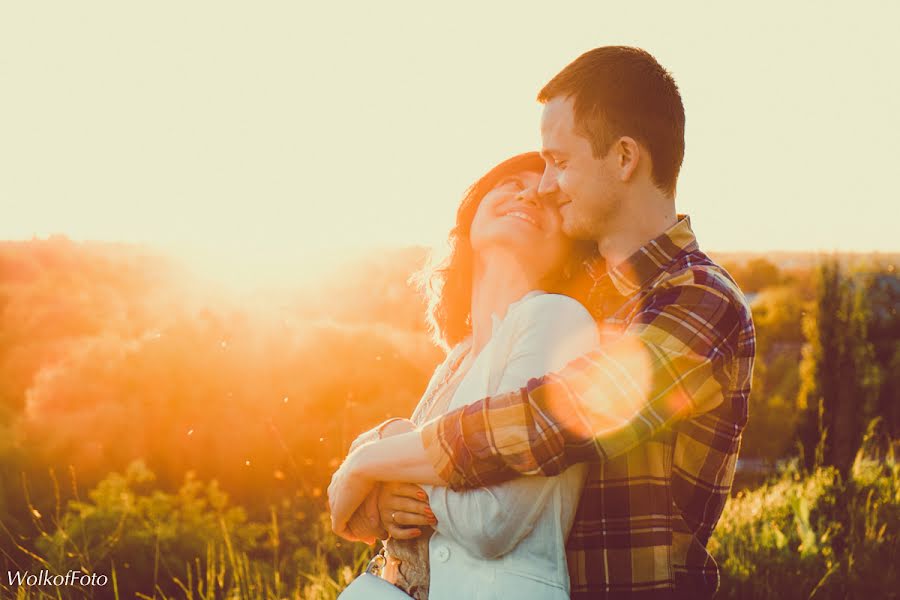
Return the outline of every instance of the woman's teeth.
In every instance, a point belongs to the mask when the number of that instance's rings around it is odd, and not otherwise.
[[[503,215],[505,216],[515,217],[526,221],[537,227],[537,222],[529,215],[523,212],[519,211],[512,211]]]

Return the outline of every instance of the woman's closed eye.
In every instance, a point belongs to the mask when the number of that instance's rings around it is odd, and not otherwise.
[[[520,177],[508,177],[503,180],[498,184],[498,188],[503,187],[501,188],[509,187],[517,191],[521,191],[526,188],[525,184]]]

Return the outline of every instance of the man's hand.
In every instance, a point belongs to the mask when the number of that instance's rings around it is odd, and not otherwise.
[[[379,485],[378,504],[381,523],[393,539],[409,539],[417,537],[422,534],[421,526],[435,526],[437,521],[428,504],[428,498],[423,489],[415,484],[387,482]]]

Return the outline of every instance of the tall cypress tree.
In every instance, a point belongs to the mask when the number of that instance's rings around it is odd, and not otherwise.
[[[879,372],[868,336],[869,310],[864,285],[856,278],[845,275],[837,259],[830,259],[820,266],[818,273],[816,305],[803,327],[808,340],[801,364],[801,388],[799,404],[806,416],[799,432],[807,467],[822,464],[837,466],[844,474],[850,469],[868,420],[874,416],[878,396]]]
[[[881,417],[887,434],[894,439],[900,438],[900,311],[900,279],[894,264],[883,265],[871,278],[866,293],[870,309],[870,316],[868,328],[868,337],[874,349],[876,362],[880,370],[880,388],[874,412]]]

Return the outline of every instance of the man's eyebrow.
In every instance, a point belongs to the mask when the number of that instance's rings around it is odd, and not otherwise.
[[[541,156],[546,158],[547,157],[555,158],[565,155],[562,151],[552,148],[542,148],[540,152]]]

